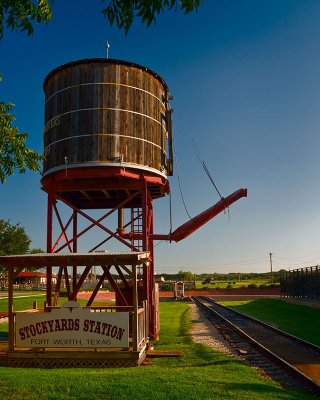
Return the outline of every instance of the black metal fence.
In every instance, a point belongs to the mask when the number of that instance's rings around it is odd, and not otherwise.
[[[320,301],[320,266],[317,265],[304,268],[291,270],[287,271],[282,275],[280,280],[281,286],[281,297],[292,298],[319,299]]]

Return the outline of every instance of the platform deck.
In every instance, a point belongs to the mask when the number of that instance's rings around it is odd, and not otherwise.
[[[131,348],[127,349],[79,349],[75,348],[71,349],[27,349],[16,349],[13,351],[8,351],[8,342],[1,342],[0,347],[0,365],[6,365],[12,367],[26,367],[49,368],[97,368],[120,367],[129,367],[138,366],[146,359],[146,346],[142,346],[139,351],[135,351]]]

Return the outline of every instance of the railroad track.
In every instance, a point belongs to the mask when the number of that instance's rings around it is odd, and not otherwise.
[[[214,300],[208,297],[193,297],[194,301],[221,333],[249,364],[262,370],[273,379],[279,382],[285,387],[313,391],[311,392],[320,396],[320,347],[312,344],[301,339],[283,332],[272,326],[263,322],[216,303]]]

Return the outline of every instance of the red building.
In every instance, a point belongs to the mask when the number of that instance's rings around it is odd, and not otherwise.
[[[32,272],[24,271],[26,272],[21,272],[14,281],[14,284],[18,284],[37,285],[42,285],[40,284],[46,285],[47,283],[47,274],[42,272]],[[56,284],[56,277],[55,274],[52,278],[52,283]]]

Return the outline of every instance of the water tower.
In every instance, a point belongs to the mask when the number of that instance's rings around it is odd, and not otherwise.
[[[90,253],[104,248],[112,240],[116,240],[129,252],[150,252],[150,262],[142,268],[138,300],[147,304],[150,336],[157,337],[159,329],[157,297],[154,273],[153,240],[181,240],[241,197],[246,196],[246,189],[240,189],[168,235],[158,235],[154,233],[153,201],[170,193],[168,178],[173,172],[171,108],[169,103],[171,98],[166,82],[156,73],[142,65],[111,59],[87,59],[68,63],[55,69],[48,74],[44,81],[45,101],[45,125],[43,134],[45,159],[41,188],[48,194],[47,253],[78,252],[78,239],[95,227],[100,228],[106,237],[87,249]],[[77,267],[73,267],[72,278],[65,266],[59,269],[55,290],[48,283],[47,302],[54,305],[57,301],[61,284],[64,279],[69,299],[74,300],[82,282],[90,272],[92,266],[86,266],[80,281],[77,277]],[[88,305],[92,303],[105,279],[109,281],[115,290],[118,304],[129,305],[132,300],[130,292],[130,281],[120,266],[116,271],[122,283],[117,283],[109,270],[105,269],[94,289]],[[70,218],[64,221],[57,207],[60,202],[70,208]],[[79,229],[78,216],[87,219],[89,226]],[[56,238],[52,237],[54,223],[60,228]],[[91,210],[100,210],[100,217],[92,216]],[[48,281],[51,282],[52,267],[48,271]],[[117,223],[110,217],[117,213]]]

